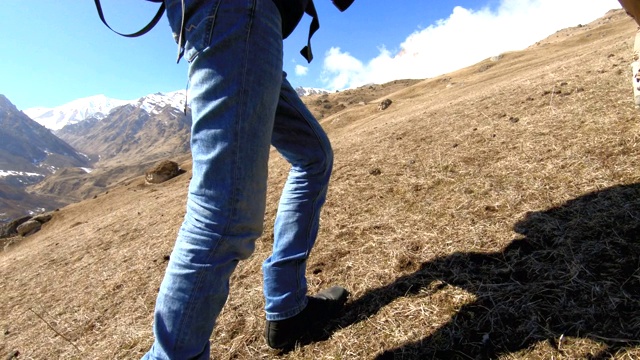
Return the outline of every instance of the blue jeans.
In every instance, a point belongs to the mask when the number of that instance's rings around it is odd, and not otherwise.
[[[252,254],[256,240],[263,230],[270,145],[274,146],[292,166],[280,200],[274,228],[274,242],[272,254],[263,264],[265,307],[267,320],[285,319],[301,312],[307,304],[306,261],[317,237],[320,210],[325,200],[333,159],[330,143],[324,131],[289,84],[282,70],[282,41],[280,16],[272,0],[186,0],[184,57],[189,61],[190,97],[193,121],[191,139],[193,166],[185,218],[178,235],[156,302],[154,325],[155,342],[143,359],[209,359],[209,341],[216,319],[228,297],[230,276],[238,263]],[[174,34],[181,29],[181,4],[179,0],[167,0],[167,13]]]

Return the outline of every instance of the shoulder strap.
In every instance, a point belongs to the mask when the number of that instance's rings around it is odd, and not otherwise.
[[[117,34],[126,37],[137,37],[145,34],[151,30],[161,19],[165,10],[165,3],[161,1],[161,6],[156,14],[149,24],[148,24],[142,29],[134,33],[128,34],[124,34],[117,31],[112,28],[108,25],[106,21],[102,10],[101,5],[99,0],[94,0],[98,14],[100,18],[104,25]],[[156,1],[150,0],[156,2]]]
[[[307,45],[300,51],[301,55],[310,63],[313,58],[311,47],[311,38],[320,26],[316,9],[314,5],[313,0],[309,0],[305,10],[305,13],[311,16],[312,20],[309,32]],[[341,11],[345,11],[353,2],[355,0],[333,0],[333,4]]]
[[[333,4],[341,11],[343,12],[355,1],[353,0],[332,0]]]
[[[310,0],[304,12],[309,15],[313,18],[311,23],[309,32],[307,45],[299,53],[310,63],[313,58],[311,47],[311,38],[314,34],[319,28],[320,26],[316,9],[312,0]]]

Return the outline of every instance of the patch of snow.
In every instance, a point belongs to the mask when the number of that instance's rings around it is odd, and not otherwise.
[[[44,176],[46,175],[36,173],[26,172],[15,171],[7,170],[0,170],[0,177],[15,176],[36,176],[41,177],[39,176]]]
[[[28,214],[32,216],[35,215],[43,213],[47,209],[43,208],[37,208],[34,210],[30,210],[29,209]]]

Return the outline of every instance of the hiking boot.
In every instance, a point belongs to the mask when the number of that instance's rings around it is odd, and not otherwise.
[[[296,343],[309,334],[321,330],[332,319],[336,317],[345,304],[349,294],[347,290],[338,286],[333,287],[323,290],[314,296],[307,296],[308,300],[308,305],[298,314],[288,319],[273,321],[267,321],[265,329],[265,338],[267,343],[271,348],[283,350],[294,348]]]

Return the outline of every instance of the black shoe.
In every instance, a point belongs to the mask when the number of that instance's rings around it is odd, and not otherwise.
[[[322,329],[329,321],[337,316],[345,304],[349,294],[347,290],[339,286],[336,286],[323,290],[314,296],[308,296],[308,303],[302,312],[290,318],[276,321],[267,321],[265,329],[265,338],[267,343],[271,348],[283,350],[293,349],[296,343],[309,334]]]

